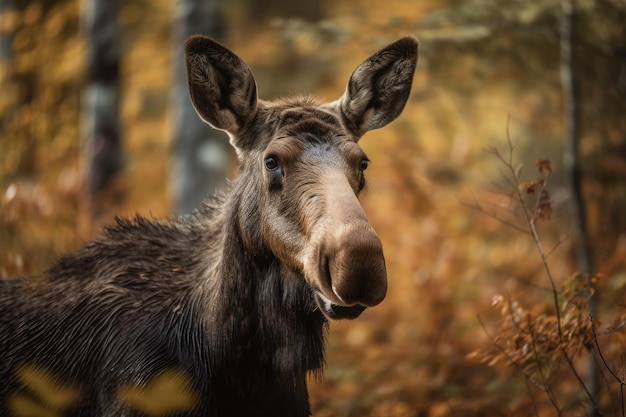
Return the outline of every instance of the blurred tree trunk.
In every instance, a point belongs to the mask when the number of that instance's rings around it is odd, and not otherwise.
[[[589,279],[589,287],[593,286],[592,280],[594,276],[593,255],[591,251],[590,238],[585,201],[583,194],[583,180],[582,165],[580,159],[580,113],[579,76],[574,57],[574,40],[576,16],[575,6],[573,0],[561,0],[562,11],[560,33],[560,48],[561,56],[560,71],[564,110],[564,126],[565,130],[564,151],[564,166],[569,178],[572,197],[573,219],[576,231],[579,272]],[[596,401],[600,386],[600,373],[599,366],[593,355],[589,357],[589,372],[586,384],[589,391]],[[589,313],[592,318],[597,318],[597,296],[594,292],[589,299]],[[596,404],[589,404],[589,416],[600,416],[599,410]]]
[[[590,278],[593,273],[593,264],[588,232],[586,208],[582,190],[583,176],[581,163],[579,155],[580,137],[579,81],[573,53],[574,35],[574,23],[575,13],[574,6],[571,0],[562,0],[561,40],[560,44],[561,54],[561,62],[560,66],[564,111],[565,143],[564,150],[564,165],[568,174],[573,197],[573,204],[575,212],[575,223],[577,230],[579,269],[584,274]]]
[[[223,33],[223,20],[219,0],[177,0],[176,5],[174,46],[175,50],[174,59],[175,81],[172,101],[174,121],[174,156],[172,176],[175,210],[182,215],[200,207],[205,198],[214,194],[215,190],[224,184],[230,164],[231,152],[226,136],[222,133],[214,130],[200,120],[192,106],[188,94],[183,51],[183,45],[186,38],[194,34],[204,34],[219,40]]]
[[[121,169],[121,147],[119,113],[120,89],[120,72],[119,68],[120,56],[119,29],[117,24],[118,6],[117,0],[89,0],[86,4],[84,16],[87,40],[87,84],[85,96],[84,117],[85,152],[87,175],[87,191],[93,209],[98,210],[98,196],[108,188]]]

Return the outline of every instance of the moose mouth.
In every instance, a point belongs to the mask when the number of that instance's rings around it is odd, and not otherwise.
[[[327,318],[336,320],[337,319],[355,319],[367,308],[359,304],[351,306],[343,306],[335,304],[319,292],[315,291],[315,301],[322,312]]]

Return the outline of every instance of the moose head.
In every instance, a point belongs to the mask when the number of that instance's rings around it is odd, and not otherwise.
[[[208,37],[194,36],[187,41],[185,48],[190,96],[196,111],[203,120],[215,128],[226,132],[237,153],[240,164],[239,182],[241,186],[238,217],[238,228],[247,249],[258,259],[277,260],[297,278],[307,283],[320,310],[329,318],[356,318],[366,308],[380,303],[387,293],[387,274],[381,241],[367,219],[358,198],[366,183],[365,172],[370,161],[359,145],[359,140],[367,131],[385,126],[401,113],[409,96],[417,57],[418,42],[412,35],[402,38],[374,54],[358,66],[351,76],[343,95],[335,101],[322,104],[308,97],[298,97],[271,102],[258,99],[255,80],[250,69],[237,55]]]

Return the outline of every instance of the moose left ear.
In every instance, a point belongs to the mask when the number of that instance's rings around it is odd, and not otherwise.
[[[358,66],[351,76],[346,89],[339,102],[342,115],[350,130],[359,137],[369,130],[380,128],[394,120],[402,111],[409,96],[418,55],[418,39],[413,36],[406,36],[387,46],[374,54]]]
[[[240,131],[246,127],[256,115],[258,102],[256,85],[255,80],[248,66],[235,54],[225,47],[206,36],[196,35],[189,38],[185,44],[186,65],[189,91],[192,103],[199,116],[206,122],[215,128],[225,131],[230,135],[232,144],[237,148],[242,145],[236,141]]]

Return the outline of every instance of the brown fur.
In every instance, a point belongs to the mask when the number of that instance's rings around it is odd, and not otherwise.
[[[195,36],[185,44],[191,100],[203,120],[228,133],[240,159],[239,175],[227,189],[194,215],[161,221],[143,219],[120,220],[105,229],[102,238],[61,259],[38,279],[2,281],[0,289],[0,415],[9,415],[18,400],[31,401],[67,416],[143,416],[141,404],[128,399],[125,389],[147,390],[171,369],[178,371],[190,403],[170,409],[170,416],[306,416],[310,414],[305,374],[323,369],[324,334],[328,318],[356,318],[365,308],[382,302],[387,288],[385,263],[381,244],[357,200],[365,184],[364,171],[369,161],[357,143],[364,131],[383,126],[399,115],[408,97],[417,55],[417,41],[412,37],[403,38],[369,58],[354,71],[343,97],[325,105],[304,96],[271,103],[257,99],[255,82],[248,67],[234,53],[206,37]],[[76,399],[66,405],[51,401],[23,375],[33,369],[49,378],[49,385],[74,392]]]

